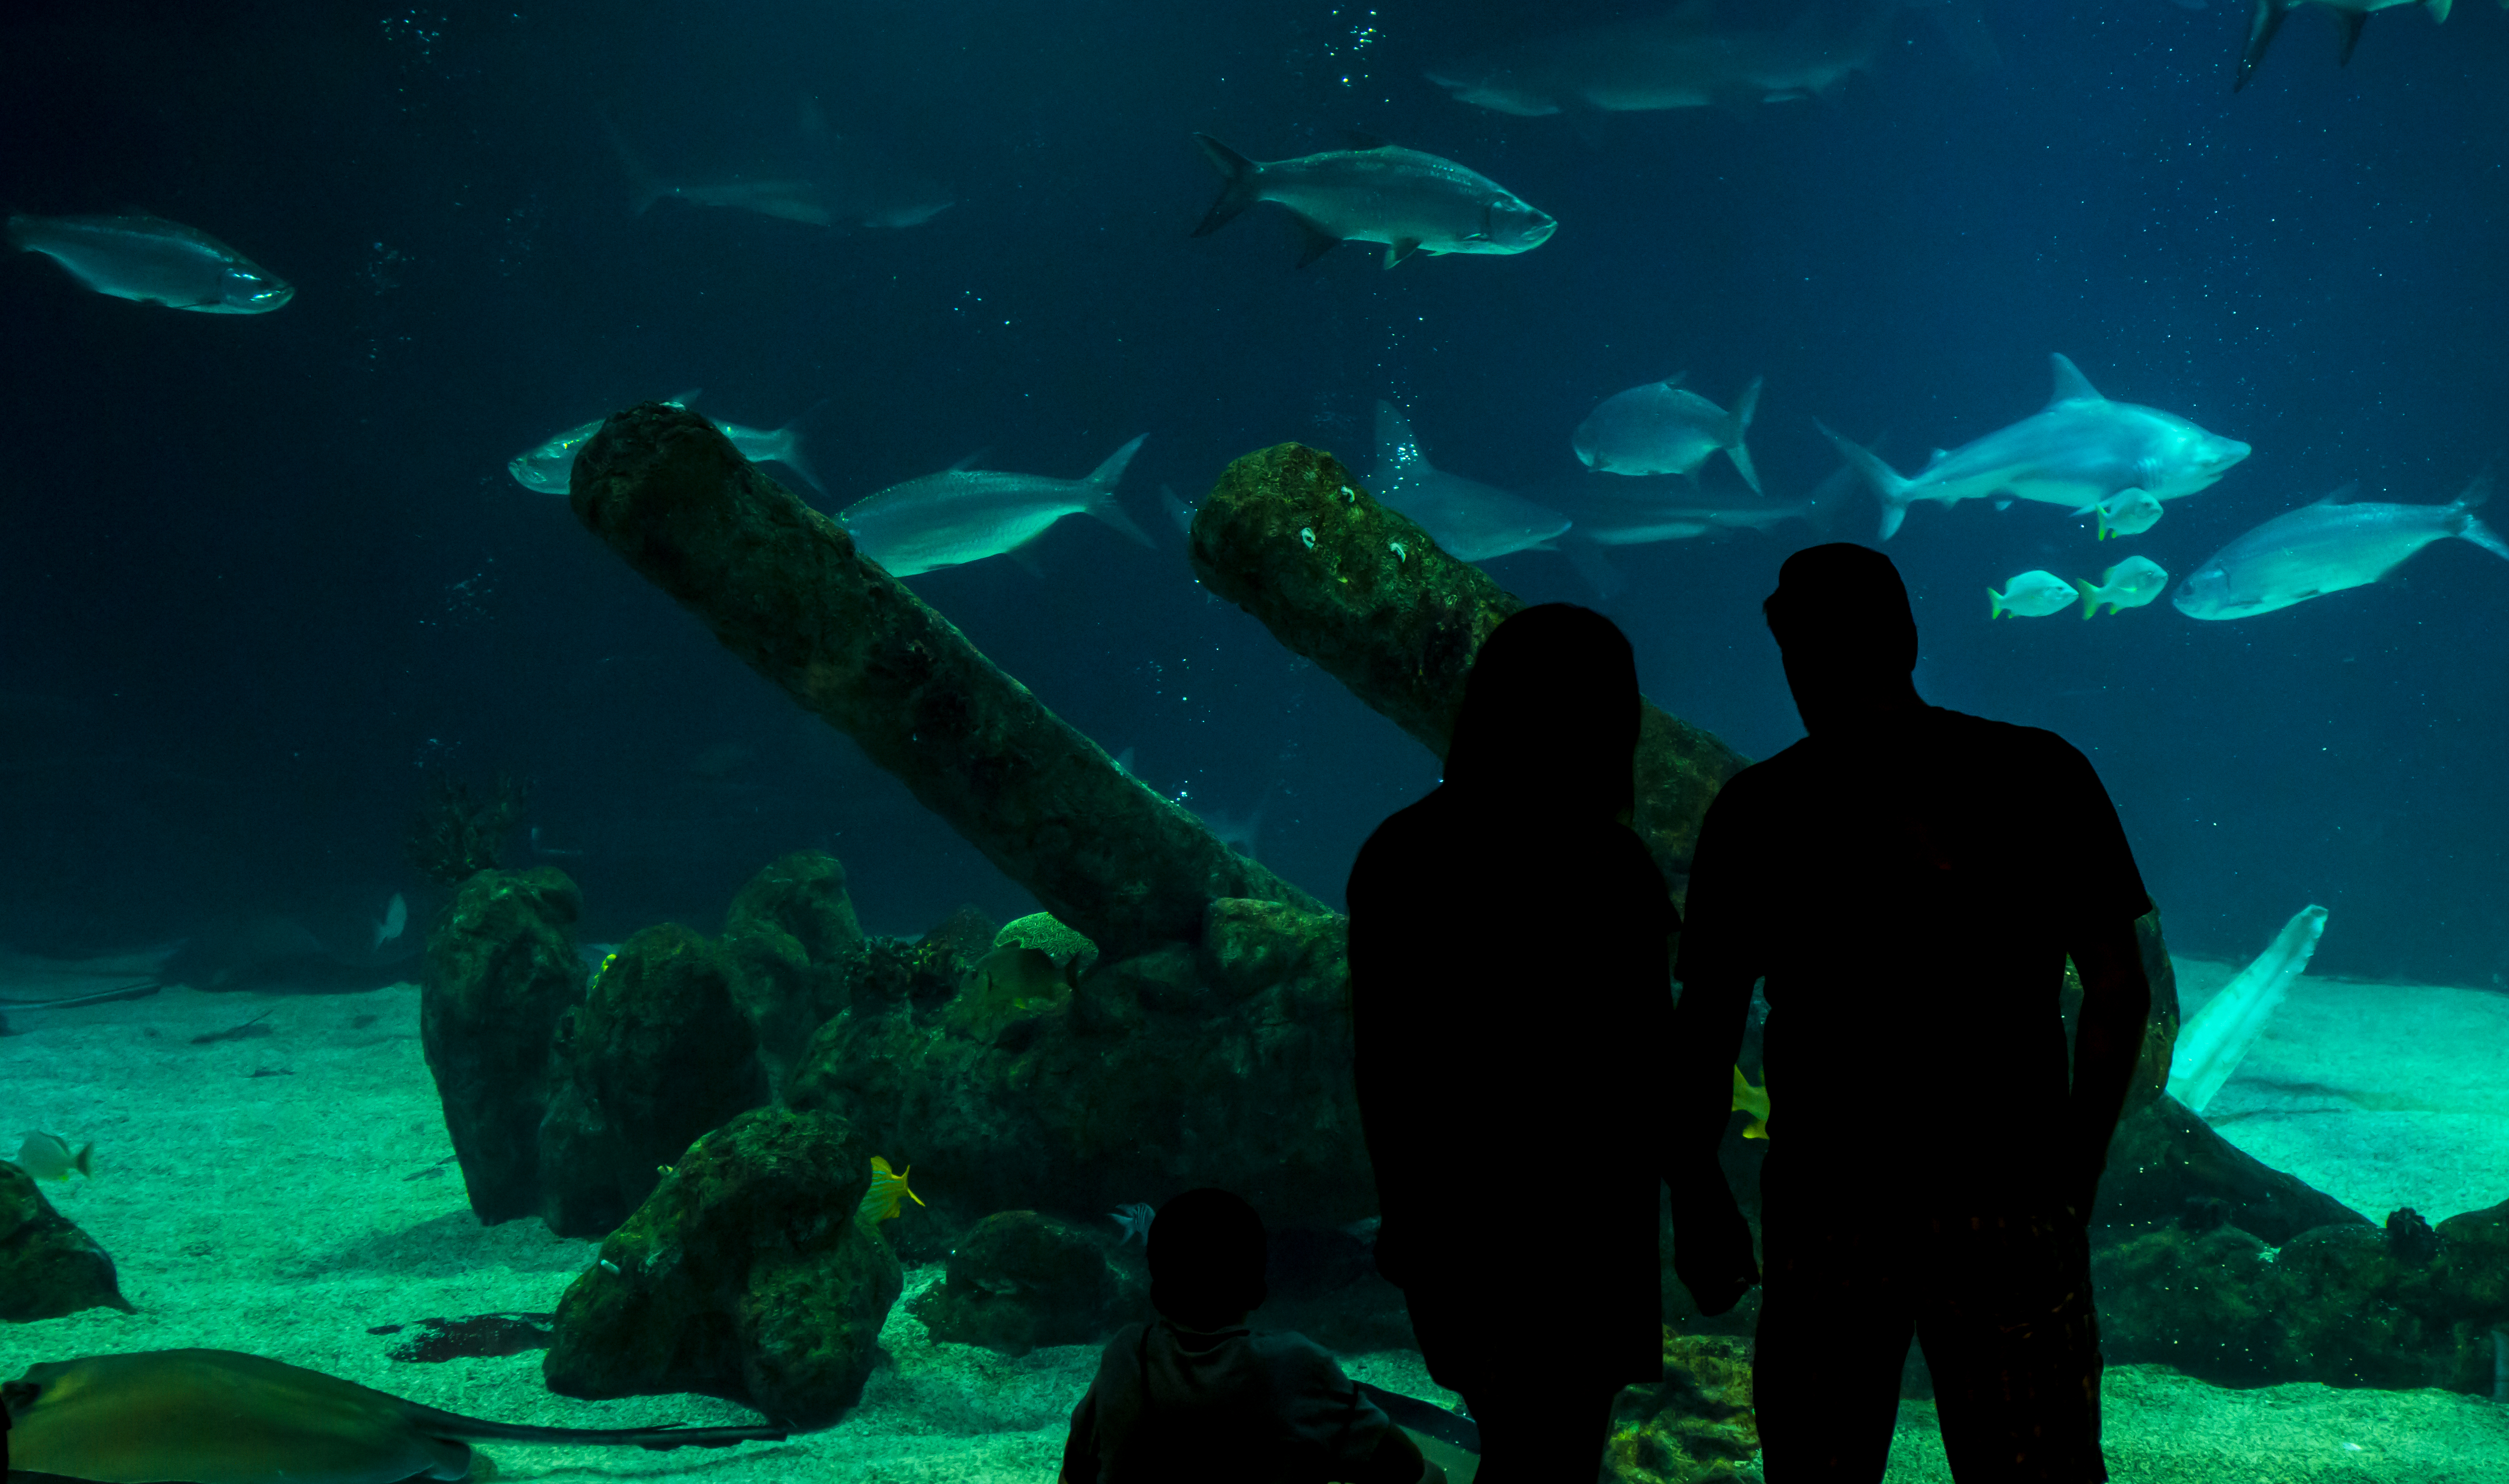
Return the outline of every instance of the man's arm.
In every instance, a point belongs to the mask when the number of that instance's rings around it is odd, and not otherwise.
[[[2063,1193],[2076,1217],[2087,1223],[2100,1177],[2143,1045],[2151,1005],[2151,993],[2133,919],[2121,918],[2088,932],[2070,951],[2084,991],[2078,1018],[2064,1158],[2068,1180]]]

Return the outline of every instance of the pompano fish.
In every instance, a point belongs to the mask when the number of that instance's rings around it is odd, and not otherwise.
[[[1385,144],[1271,162],[1253,161],[1206,134],[1192,135],[1224,182],[1219,196],[1191,236],[1208,236],[1257,202],[1270,201],[1287,208],[1304,229],[1306,243],[1298,264],[1301,268],[1345,240],[1384,243],[1388,270],[1412,253],[1516,254],[1538,247],[1553,235],[1557,222],[1495,183],[1451,160]]]
[[[1865,476],[1883,505],[1878,538],[1887,539],[1899,528],[1910,503],[1925,499],[1944,503],[2005,495],[2087,513],[2123,490],[2143,490],[2159,502],[2205,490],[2252,451],[2249,444],[2211,433],[2184,418],[2153,408],[2109,400],[2097,391],[2066,356],[2052,354],[2052,398],[2040,413],[1935,458],[1914,478],[1900,476],[1875,455],[1823,427],[1819,428]]]
[[[527,489],[563,499],[570,493],[572,465],[582,447],[599,430],[606,419],[596,419],[559,433],[507,462],[509,473]],[[827,404],[823,401],[779,428],[760,429],[709,417],[709,421],[730,440],[742,457],[752,463],[780,463],[821,495],[828,493],[805,460],[800,426]],[[666,400],[665,405],[683,407],[698,395],[694,390]]]
[[[1438,469],[1427,460],[1404,414],[1390,403],[1378,401],[1376,417],[1377,460],[1371,482],[1372,493],[1382,502],[1423,526],[1442,550],[1461,561],[1478,562],[1528,549],[1549,549],[1548,542],[1571,528],[1568,516],[1479,481]]]
[[[1597,471],[1624,475],[1677,474],[1696,480],[1698,470],[1710,455],[1722,449],[1755,495],[1763,492],[1744,440],[1763,383],[1755,376],[1729,413],[1698,393],[1680,387],[1681,375],[1619,392],[1598,405],[1578,427],[1572,441],[1580,460]]]
[[[2007,612],[2020,616],[2043,616],[2068,607],[2079,594],[2074,586],[2044,570],[2034,570],[2019,575],[2009,580],[2002,593],[1990,588],[1991,618],[2002,616]]]
[[[2353,501],[2350,484],[2315,502],[2276,516],[2229,542],[2181,583],[2172,604],[2191,617],[2210,620],[2245,617],[2286,608],[2311,598],[2376,582],[2425,546],[2453,536],[2509,561],[2509,543],[2472,513],[2488,500],[2492,480],[2488,472],[2477,477],[2453,502],[2436,505]]]
[[[2434,24],[2447,20],[2453,0],[2255,0],[2249,34],[2244,44],[2233,86],[2234,93],[2244,88],[2263,59],[2287,14],[2303,4],[2317,4],[2332,12],[2340,32],[2339,66],[2347,65],[2370,13],[2418,4],[2429,9]]]
[[[863,498],[837,515],[864,553],[899,578],[1016,551],[1064,517],[1079,513],[1104,522],[1145,547],[1154,544],[1114,501],[1115,486],[1146,434],[1124,444],[1084,479],[1070,480],[1031,474],[972,469],[965,464],[899,484]]]
[[[150,215],[42,217],[19,214],[8,217],[8,238],[14,246],[52,257],[87,288],[110,296],[206,314],[255,315],[278,310],[293,298],[293,286],[200,230]]]
[[[2147,558],[2137,555],[2111,566],[2096,582],[2086,578],[2078,584],[2084,603],[2084,620],[2093,617],[2102,604],[2108,605],[2113,615],[2127,608],[2138,608],[2150,604],[2166,588],[2169,575],[2164,568]]]

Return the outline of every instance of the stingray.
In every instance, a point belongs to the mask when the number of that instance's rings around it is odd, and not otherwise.
[[[788,1429],[777,1426],[589,1429],[503,1424],[445,1412],[321,1373],[243,1353],[189,1348],[38,1363],[0,1389],[12,1425],[8,1455],[13,1474],[36,1473],[111,1484],[393,1484],[418,1478],[459,1481],[471,1468],[470,1439],[496,1439],[566,1445],[631,1445],[653,1450],[783,1440]]]

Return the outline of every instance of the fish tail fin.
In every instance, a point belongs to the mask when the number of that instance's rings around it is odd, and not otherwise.
[[[2106,595],[2093,579],[2086,577],[2079,580],[2078,584],[2084,600],[2083,617],[2086,621],[2096,615],[2100,603],[2108,600]],[[2112,612],[2118,611],[2113,606]]]
[[[2474,478],[2452,504],[2453,510],[2471,510],[2486,504],[2491,493],[2493,481],[2490,469],[2487,468]]]
[[[1912,499],[1913,482],[1901,476],[1871,451],[1845,438],[1816,421],[1815,427],[1837,447],[1839,452],[1871,487],[1882,506],[1877,540],[1888,540],[1900,527]]]
[[[2484,549],[2509,561],[2509,542],[2505,542],[2499,534],[2478,518],[2468,515],[2463,526],[2456,534]]]
[[[1764,378],[1755,377],[1737,400],[1732,416],[1733,423],[1732,437],[1725,450],[1733,464],[1755,495],[1764,494],[1762,486],[1744,441],[1745,436],[1756,408]]]
[[[2006,596],[1989,587],[1988,592],[1991,607],[1990,619],[2002,617],[2006,611]]]
[[[813,491],[824,497],[829,493],[807,461],[804,441],[803,426],[829,404],[832,398],[824,398],[774,431],[771,459],[801,477]]]
[[[1562,548],[1578,575],[1593,589],[1598,599],[1608,601],[1626,586],[1626,581],[1618,571],[1603,555],[1600,547],[1592,541],[1571,538]]]
[[[1825,478],[1807,499],[1803,510],[1804,518],[1823,537],[1828,536],[1834,527],[1837,513],[1852,497],[1858,480],[1856,472],[1852,465],[1843,465]]]
[[[2266,55],[2289,10],[2292,0],[2256,0],[2249,35],[2242,52],[2233,84],[2233,93],[2243,89]]]
[[[1110,455],[1084,481],[1095,489],[1096,496],[1085,512],[1144,546],[1155,546],[1153,539],[1132,520],[1115,499],[1114,490],[1131,460],[1146,438],[1146,434],[1136,437]]]
[[[1198,238],[1216,232],[1258,200],[1261,166],[1206,134],[1196,133],[1192,136],[1222,180],[1221,193],[1190,235]]]
[[[92,1156],[94,1145],[92,1141],[79,1148],[74,1161],[74,1167],[78,1173],[93,1180]]]
[[[632,150],[616,123],[605,113],[602,119],[623,170],[629,178],[631,214],[641,215],[662,196],[668,193],[668,188],[648,169]]]

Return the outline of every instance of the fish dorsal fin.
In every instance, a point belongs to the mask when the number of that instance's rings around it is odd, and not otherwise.
[[[1688,373],[1684,370],[1663,379],[1660,385],[1668,390],[1680,388],[1686,380]]]
[[[949,466],[947,472],[962,472],[978,467],[983,460],[989,452],[989,448],[981,448],[963,457]]]
[[[2488,466],[2476,476],[2453,502],[2456,508],[2470,510],[2484,505],[2490,497],[2493,483],[2492,471]]]
[[[1948,450],[1937,448],[1931,451],[1923,469],[1931,469],[1948,458]]]
[[[2096,401],[2105,400],[2069,358],[2060,353],[2050,353],[2053,388],[2049,406],[2074,401]]]
[[[1389,139],[1372,131],[1354,128],[1343,131],[1350,149],[1363,151],[1394,147]]]
[[[2348,503],[2357,499],[2360,491],[2358,479],[2348,482],[2312,502],[2313,504],[2332,505]]]

